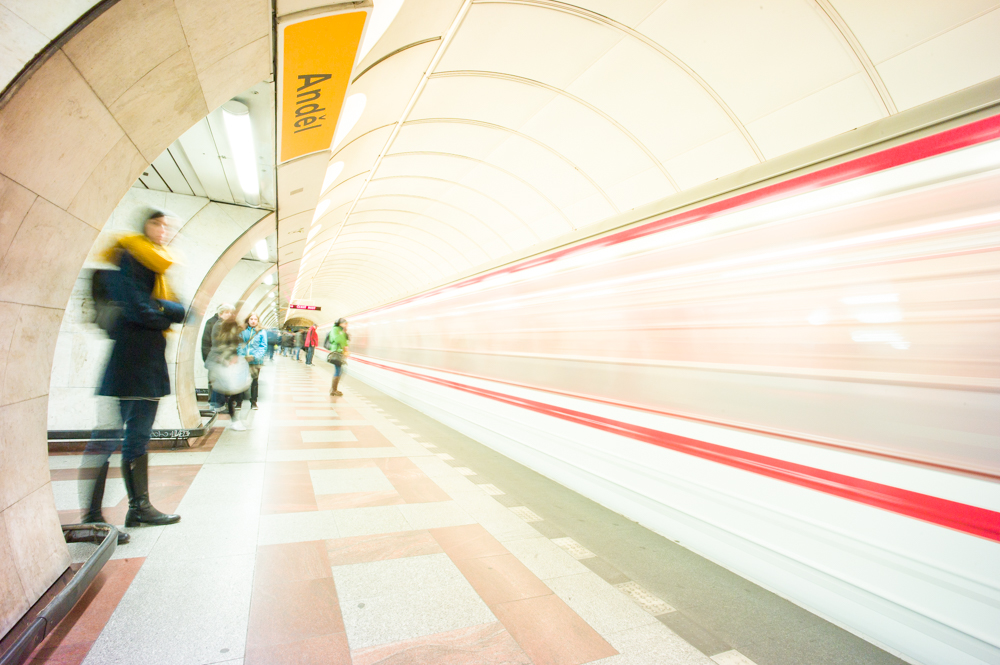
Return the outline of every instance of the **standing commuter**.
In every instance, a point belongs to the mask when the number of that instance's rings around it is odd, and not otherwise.
[[[244,329],[241,334],[242,343],[238,352],[245,357],[250,367],[251,380],[250,393],[250,410],[257,410],[258,390],[258,380],[266,349],[266,332],[262,330],[259,324],[259,319],[255,312],[248,316]]]
[[[281,332],[281,356],[291,357],[291,349],[294,343],[294,336],[287,330]]]
[[[220,320],[214,327],[212,337],[213,343],[208,362],[209,364],[221,367],[231,367],[237,358],[243,354],[241,348],[243,341],[241,335],[243,327],[235,320],[235,307],[230,304],[225,304],[219,310]],[[235,431],[246,431],[244,422],[247,418],[242,416],[242,405],[244,398],[244,392],[227,395],[225,402],[225,406],[229,414],[231,422],[230,428]],[[219,389],[228,392],[224,387]]]
[[[280,335],[276,335],[276,331],[272,330],[268,330],[266,334],[268,353],[268,360],[273,361],[275,349],[280,339]]]
[[[219,320],[218,308],[216,312],[206,323],[203,332],[201,344],[201,350],[203,359],[203,363],[207,364],[208,356],[211,350],[212,344],[212,333],[214,326]],[[222,408],[224,404],[224,397],[212,389],[211,382],[209,382],[209,387],[210,393],[209,400],[209,404],[213,409],[217,410]]]
[[[302,350],[304,345],[305,337],[304,333],[300,330],[294,333],[294,357],[296,361],[300,361],[300,353]]]
[[[331,354],[334,367],[334,374],[330,391],[330,395],[337,396],[343,396],[342,392],[338,390],[339,383],[346,369],[346,358],[348,354],[349,338],[346,319],[340,318],[327,336],[326,345]]]
[[[306,354],[305,365],[311,365],[315,350],[319,343],[317,329],[316,325],[314,323],[308,330],[305,336],[305,344]]]
[[[171,393],[165,354],[167,331],[173,323],[181,323],[185,317],[185,308],[175,301],[164,274],[174,261],[165,245],[173,235],[172,221],[164,212],[152,211],[144,219],[143,234],[124,235],[109,252],[109,260],[120,267],[113,285],[115,300],[121,307],[121,313],[111,331],[114,344],[98,394],[118,398],[124,433],[121,468],[129,505],[125,521],[126,528],[143,524],[164,525],[179,522],[180,515],[165,514],[153,507],[149,499],[147,444],[150,438],[160,398]],[[99,473],[89,510],[85,517],[88,522],[101,521],[100,508],[108,466],[106,461]]]

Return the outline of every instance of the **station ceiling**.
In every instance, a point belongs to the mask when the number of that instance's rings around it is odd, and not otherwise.
[[[289,193],[302,186],[303,166],[279,167],[279,214],[283,296],[322,305],[328,318],[355,313],[412,294],[616,218],[627,219],[629,211],[906,110],[1000,75],[1000,4],[991,0],[936,1],[788,0],[674,2],[661,0],[405,0],[385,34],[355,68],[345,97],[364,95],[364,110],[349,132],[323,158],[324,183],[313,185],[315,206],[294,205]]]

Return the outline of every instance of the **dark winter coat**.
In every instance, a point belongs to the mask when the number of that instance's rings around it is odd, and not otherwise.
[[[208,356],[212,349],[213,340],[212,339],[214,325],[220,320],[219,314],[214,314],[206,323],[201,342],[201,351],[204,362],[207,362]]]
[[[115,343],[98,394],[123,398],[158,398],[171,393],[165,356],[166,340],[163,332],[173,323],[181,323],[185,317],[185,307],[175,302],[155,300],[152,296],[156,273],[142,265],[127,252],[122,252],[119,275],[113,281],[112,289],[115,300],[121,304],[122,311],[110,333]]]

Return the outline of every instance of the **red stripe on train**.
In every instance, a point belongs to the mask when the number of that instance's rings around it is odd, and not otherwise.
[[[994,541],[1000,542],[1000,513],[986,509],[765,456],[667,433],[652,429],[451,381],[381,364],[370,360],[354,357],[355,361],[422,380],[615,434],[836,496]]]

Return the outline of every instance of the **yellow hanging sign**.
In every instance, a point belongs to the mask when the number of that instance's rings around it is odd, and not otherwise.
[[[367,10],[311,18],[281,26],[279,100],[281,122],[280,131],[280,162],[330,148],[367,18]]]

